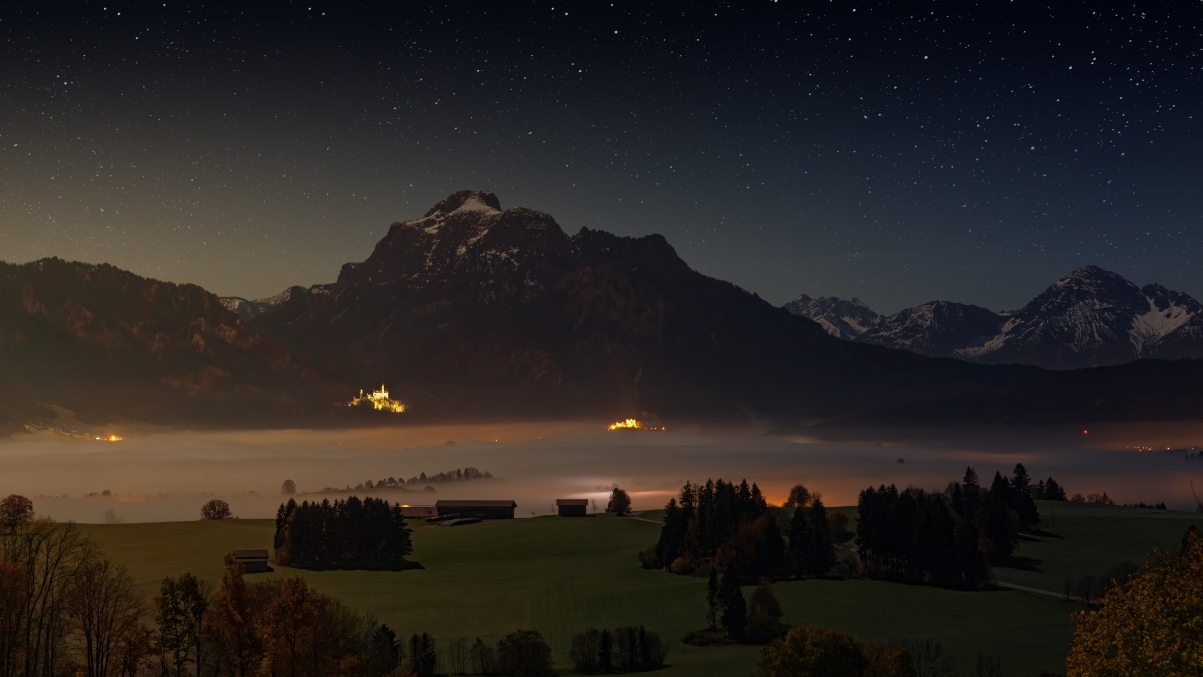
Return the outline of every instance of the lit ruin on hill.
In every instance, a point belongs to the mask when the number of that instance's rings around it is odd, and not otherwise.
[[[623,421],[616,422],[608,426],[608,430],[635,429],[642,429],[642,423],[636,419],[630,418]]]
[[[363,406],[370,405],[376,410],[397,413],[401,413],[405,411],[405,405],[401,402],[396,400],[390,399],[389,393],[382,384],[380,389],[366,395],[361,388],[359,396],[352,399],[347,406]]]

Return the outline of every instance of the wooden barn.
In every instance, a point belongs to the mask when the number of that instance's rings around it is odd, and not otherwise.
[[[419,518],[424,519],[437,516],[438,512],[435,506],[414,506],[404,505],[400,507],[405,518]]]
[[[242,563],[246,573],[263,573],[271,570],[268,564],[268,550],[235,550],[232,554],[234,561]]]
[[[583,517],[587,516],[588,499],[556,499],[557,514],[562,517]]]
[[[494,519],[513,519],[515,515],[516,502],[509,500],[438,500],[435,505],[437,512],[439,516],[455,516],[463,518]]]

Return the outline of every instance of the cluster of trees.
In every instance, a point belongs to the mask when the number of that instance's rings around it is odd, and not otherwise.
[[[550,648],[540,632],[529,630],[517,630],[505,636],[494,645],[489,645],[479,638],[470,643],[465,639],[457,639],[450,642],[443,666],[450,675],[509,675],[525,677],[549,677],[556,674]],[[430,674],[413,672],[415,676]]]
[[[648,671],[663,668],[668,649],[656,633],[646,631],[643,626],[635,627],[621,627],[613,631],[589,628],[571,639],[570,658],[578,674],[603,674]]]
[[[707,586],[707,616],[708,626],[706,630],[689,633],[685,639],[686,643],[704,646],[736,642],[763,644],[781,635],[786,628],[780,623],[784,611],[771,586],[767,584],[760,585],[753,593],[750,603],[744,598],[737,576],[729,571],[718,577],[712,569]]]
[[[1070,502],[1079,503],[1085,503],[1103,505],[1114,505],[1114,500],[1109,497],[1105,491],[1101,494],[1095,493],[1091,493],[1084,496],[1080,493],[1076,493],[1070,500]]]
[[[411,534],[399,505],[390,505],[387,501],[369,497],[362,500],[353,496],[345,500],[297,503],[292,499],[278,508],[274,544],[277,561],[290,566],[313,569],[395,569],[407,566],[404,558],[412,552]]]
[[[1067,660],[1067,674],[1079,677],[1122,675],[1133,677],[1198,674],[1199,658],[1203,653],[1203,634],[1198,631],[1199,609],[1203,607],[1203,539],[1194,527],[1185,536],[1181,551],[1154,550],[1151,559],[1123,583],[1114,586],[1103,596],[1101,609],[1075,613],[1076,629]]]
[[[487,471],[481,471],[474,467],[466,467],[461,469],[455,469],[428,476],[423,472],[419,475],[408,479],[391,477],[374,481],[369,479],[354,488],[358,489],[389,488],[400,488],[428,483],[439,483],[488,479],[492,479],[493,475]]]
[[[240,563],[231,567],[216,590],[191,574],[165,578],[150,605],[155,631],[149,631],[140,663],[167,677],[246,677],[250,675],[279,675],[293,677],[403,677],[436,675],[438,662],[433,640],[428,634],[414,635],[408,642],[369,615],[359,614],[311,587],[302,577],[268,580],[247,586]]]
[[[1031,531],[1039,521],[1030,479],[1022,464],[1017,464],[1010,479],[996,473],[989,489],[981,488],[974,468],[967,468],[962,482],[952,482],[943,493],[930,493],[915,487],[900,491],[893,486],[866,489],[860,493],[857,538],[862,569],[870,576],[968,589],[976,588],[988,580],[990,564],[1004,563],[1011,557],[1020,531]]]
[[[792,489],[786,508],[792,510],[787,541],[776,518],[788,514],[770,508],[756,484],[726,482],[721,479],[701,485],[686,483],[678,496],[671,499],[665,508],[662,530],[657,544],[639,555],[645,568],[666,568],[677,573],[704,572],[707,567],[726,574],[730,570],[743,585],[787,575],[816,576],[827,574],[835,561],[835,543],[846,537],[847,517],[838,511],[829,515],[818,494],[812,495],[801,483]]]
[[[1035,486],[1033,496],[1036,500],[1067,501],[1067,496],[1065,490],[1050,476],[1047,480],[1041,480]]]
[[[31,677],[56,677],[65,673],[89,677],[132,676],[140,664],[131,661],[150,643],[149,632],[140,624],[146,608],[128,573],[108,559],[95,544],[83,536],[74,524],[60,524],[46,518],[35,517],[31,500],[15,494],[0,501],[0,675]]]

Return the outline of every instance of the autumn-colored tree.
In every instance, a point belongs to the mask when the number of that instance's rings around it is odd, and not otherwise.
[[[869,665],[861,644],[849,634],[827,627],[815,625],[807,625],[790,629],[784,638],[775,640],[763,652],[761,662],[756,674],[760,677],[845,677],[862,675]]]
[[[207,611],[205,619],[205,634],[211,641],[216,651],[215,661],[219,672],[223,668],[236,677],[245,677],[252,668],[256,645],[255,627],[252,620],[250,595],[244,580],[244,566],[239,562],[235,562],[226,573]]]
[[[1183,550],[1178,552],[1155,549],[1150,560],[1124,584],[1111,588],[1100,600],[1102,607],[1096,611],[1083,611],[1076,614],[1077,627],[1067,660],[1067,677],[1150,677],[1166,675],[1198,675],[1203,667],[1203,551],[1203,539],[1197,534],[1189,534]]]

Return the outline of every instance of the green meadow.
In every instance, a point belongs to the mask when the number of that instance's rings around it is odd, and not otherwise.
[[[424,568],[399,572],[286,570],[256,576],[303,575],[316,587],[352,607],[371,613],[401,633],[429,632],[441,643],[460,637],[495,640],[515,628],[535,628],[544,634],[553,648],[558,666],[566,669],[570,637],[587,627],[647,626],[670,642],[669,675],[738,675],[751,673],[759,659],[757,647],[694,648],[679,643],[682,635],[705,624],[705,580],[640,569],[634,553],[655,542],[659,525],[648,521],[600,516],[580,519],[543,518],[497,521],[452,528],[415,525],[413,558]],[[1018,591],[964,592],[863,580],[813,580],[776,584],[788,624],[819,623],[847,630],[866,642],[905,637],[936,637],[966,664],[980,651],[1003,657],[1009,675],[1026,675],[1043,669],[1060,670],[1072,633],[1071,613],[1080,606]],[[1066,575],[1100,574],[1125,559],[1141,559],[1149,545],[1177,543],[1191,515],[1059,504],[1056,525],[1048,527],[1048,535],[1021,544],[1026,569],[997,569],[998,579],[1055,591]],[[274,524],[266,519],[232,521],[82,526],[152,594],[162,577],[190,570],[216,582],[223,573],[223,554],[235,549],[269,548]]]

